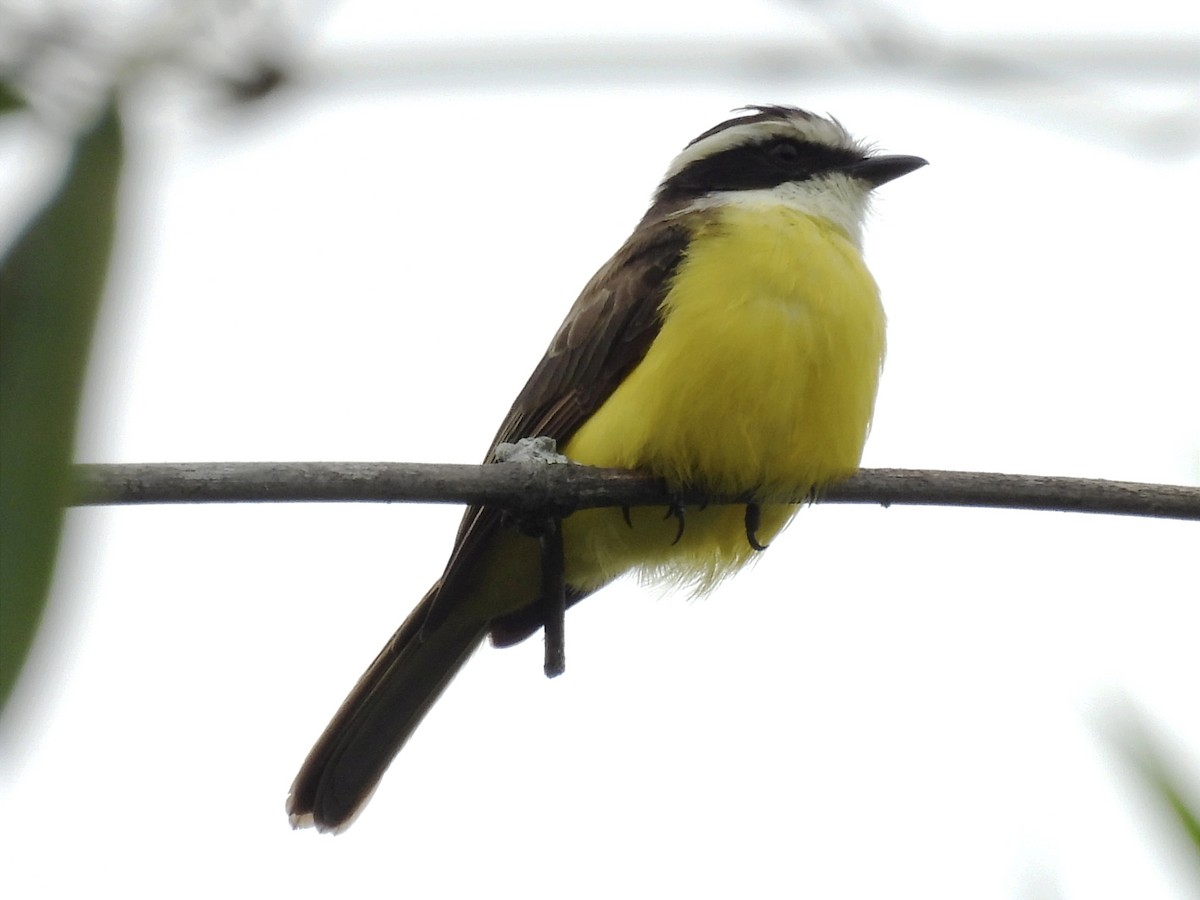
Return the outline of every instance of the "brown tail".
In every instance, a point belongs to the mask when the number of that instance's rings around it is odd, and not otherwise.
[[[363,675],[310,752],[291,787],[287,803],[289,818],[294,827],[314,826],[320,831],[340,832],[349,826],[371,795],[388,766],[449,682],[486,636],[487,621],[465,622],[451,618],[429,626],[425,616],[441,585],[439,581],[413,611]]]

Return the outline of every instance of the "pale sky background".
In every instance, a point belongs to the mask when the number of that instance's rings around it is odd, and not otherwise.
[[[476,655],[404,750],[356,826],[339,838],[289,830],[282,806],[295,769],[354,681],[443,567],[460,510],[400,504],[89,509],[72,512],[49,625],[8,726],[0,777],[0,844],[9,896],[721,897],[1172,900],[1195,895],[1200,872],[1104,738],[1127,705],[1146,717],[1200,785],[1198,528],[1194,523],[985,510],[824,507],[805,510],[756,566],[697,603],[620,582],[569,614],[566,676],[543,679],[540,640]],[[987,89],[879,69],[850,79],[621,83],[507,83],[404,89],[383,79],[302,86],[246,110],[160,88],[130,105],[130,158],[120,248],[103,312],[81,461],[260,460],[476,461],[579,289],[632,229],[672,155],[745,102],[786,102],[837,115],[854,133],[932,165],[881,189],[865,248],[888,308],[890,350],[864,465],[1040,473],[1191,484],[1200,482],[1200,297],[1195,272],[1200,236],[1200,95],[1194,85],[1070,76],[1077,86]],[[639,37],[836,43],[819,19],[784,3],[612,2],[596,5],[513,3],[333,4],[297,50],[332,67],[360,50],[417,51],[451,42]],[[1052,1],[981,6],[907,3],[904,22],[926,38],[1200,36],[1200,7],[1187,0],[1104,7]],[[1128,128],[1137,121],[1173,137],[1149,151]]]

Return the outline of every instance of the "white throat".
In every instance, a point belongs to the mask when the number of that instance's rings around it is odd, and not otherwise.
[[[674,215],[683,215],[693,211],[732,206],[752,209],[783,206],[829,222],[842,231],[856,247],[861,250],[863,226],[869,207],[870,189],[864,182],[841,173],[829,173],[799,182],[787,182],[770,188],[732,191],[716,191],[696,200]]]

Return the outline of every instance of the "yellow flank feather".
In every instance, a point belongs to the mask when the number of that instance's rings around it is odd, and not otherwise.
[[[854,244],[834,225],[786,206],[749,208],[734,205],[717,208],[698,228],[663,306],[664,325],[644,359],[562,449],[567,456],[584,464],[651,471],[676,486],[695,486],[726,494],[754,491],[765,497],[789,490],[805,492],[857,469],[869,427],[885,345],[884,318],[877,287]],[[657,509],[633,509],[631,528],[619,510],[587,510],[564,521],[567,583],[582,589],[596,588],[634,567],[648,580],[685,584],[704,592],[752,558],[741,506],[686,510],[683,537],[675,544],[678,522]],[[759,536],[766,543],[788,523],[798,506],[764,505]]]

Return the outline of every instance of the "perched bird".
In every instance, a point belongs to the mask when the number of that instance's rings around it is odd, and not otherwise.
[[[499,443],[549,435],[568,458],[587,465],[641,470],[663,478],[672,489],[764,498],[760,505],[688,507],[665,517],[661,509],[593,509],[576,512],[562,521],[563,563],[569,605],[628,572],[703,592],[745,563],[781,530],[799,508],[776,498],[798,497],[856,471],[868,432],[885,348],[885,321],[878,290],[861,257],[861,228],[872,190],[927,163],[919,157],[875,154],[834,120],[787,106],[755,106],[699,135],[672,161],[647,211],[626,242],[586,285],[500,427],[486,458],[492,460]],[[496,509],[472,507],[466,510],[446,569],[367,670],[310,752],[291,788],[287,806],[292,824],[337,832],[350,825],[417,724],[486,636],[500,647],[522,640],[544,625],[540,544]]]

